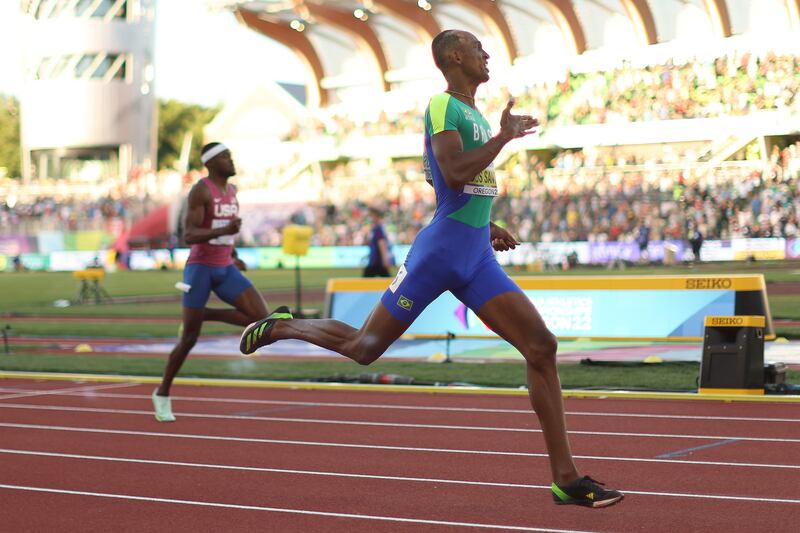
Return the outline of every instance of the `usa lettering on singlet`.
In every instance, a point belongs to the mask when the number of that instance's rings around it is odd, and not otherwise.
[[[228,226],[233,218],[238,215],[238,204],[234,198],[232,203],[223,203],[220,199],[214,198],[213,217],[211,221],[211,229],[216,229]],[[235,242],[235,235],[223,235],[208,241],[208,244],[218,246],[233,246]]]

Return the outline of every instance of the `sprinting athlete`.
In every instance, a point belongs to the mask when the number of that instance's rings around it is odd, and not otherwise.
[[[554,503],[601,507],[616,503],[624,497],[621,492],[606,489],[589,477],[580,475],[573,461],[567,434],[561,389],[556,364],[556,340],[529,299],[499,266],[493,252],[512,249],[519,243],[509,232],[490,222],[491,205],[497,189],[493,160],[508,142],[532,133],[539,123],[532,116],[512,114],[513,99],[509,101],[501,117],[499,133],[493,137],[489,124],[475,107],[474,96],[478,86],[489,79],[488,56],[478,39],[466,31],[446,30],[435,37],[432,46],[434,60],[448,83],[447,91],[432,98],[425,115],[426,125],[424,159],[427,177],[436,190],[437,208],[432,222],[419,233],[405,262],[360,330],[333,319],[303,320],[268,317],[245,328],[240,343],[241,352],[248,353],[282,339],[300,339],[337,352],[361,364],[368,364],[380,357],[391,344],[401,336],[427,305],[445,291],[449,291],[476,313],[485,324],[517,349],[526,359],[531,402],[539,419],[549,456],[553,483],[551,487]]]
[[[241,223],[235,187],[227,182],[236,172],[230,151],[221,143],[209,143],[201,149],[201,160],[208,170],[208,176],[200,180],[189,193],[184,238],[191,248],[184,272],[183,319],[180,339],[169,356],[161,384],[152,394],[156,420],[163,422],[174,422],[169,393],[172,381],[199,337],[203,321],[219,321],[243,326],[267,316],[266,304],[260,294],[240,271],[246,270],[246,266],[237,256],[234,246],[234,237],[240,230]],[[221,299],[231,305],[234,309],[214,309],[205,307],[212,291]]]

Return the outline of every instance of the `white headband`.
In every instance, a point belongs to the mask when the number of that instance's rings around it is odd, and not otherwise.
[[[213,158],[223,152],[229,150],[224,144],[220,143],[220,144],[216,145],[201,155],[201,161],[204,165]]]

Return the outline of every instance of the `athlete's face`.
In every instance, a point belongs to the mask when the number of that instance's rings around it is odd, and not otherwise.
[[[209,161],[207,165],[209,169],[219,175],[226,177],[230,177],[236,175],[236,169],[229,150],[225,150]]]
[[[483,83],[489,80],[488,60],[490,56],[485,52],[480,41],[474,35],[465,31],[461,35],[461,46],[458,53],[461,57],[461,68],[467,76],[481,83]]]

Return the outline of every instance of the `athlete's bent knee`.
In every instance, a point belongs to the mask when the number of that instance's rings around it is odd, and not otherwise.
[[[349,351],[349,357],[354,361],[363,366],[369,365],[375,361],[384,353],[385,349],[383,349],[372,339],[368,337],[361,337],[353,348]]]
[[[523,355],[528,363],[535,367],[555,366],[556,361],[556,357],[558,342],[555,336],[548,331],[547,334],[537,339],[528,346],[524,352]]]
[[[369,365],[378,359],[383,353],[378,353],[368,347],[363,347],[351,352],[351,359],[360,365],[365,366]]]
[[[376,361],[382,354],[375,354],[374,352],[369,354],[365,354],[360,357],[355,361],[359,364],[363,366],[367,366]]]

